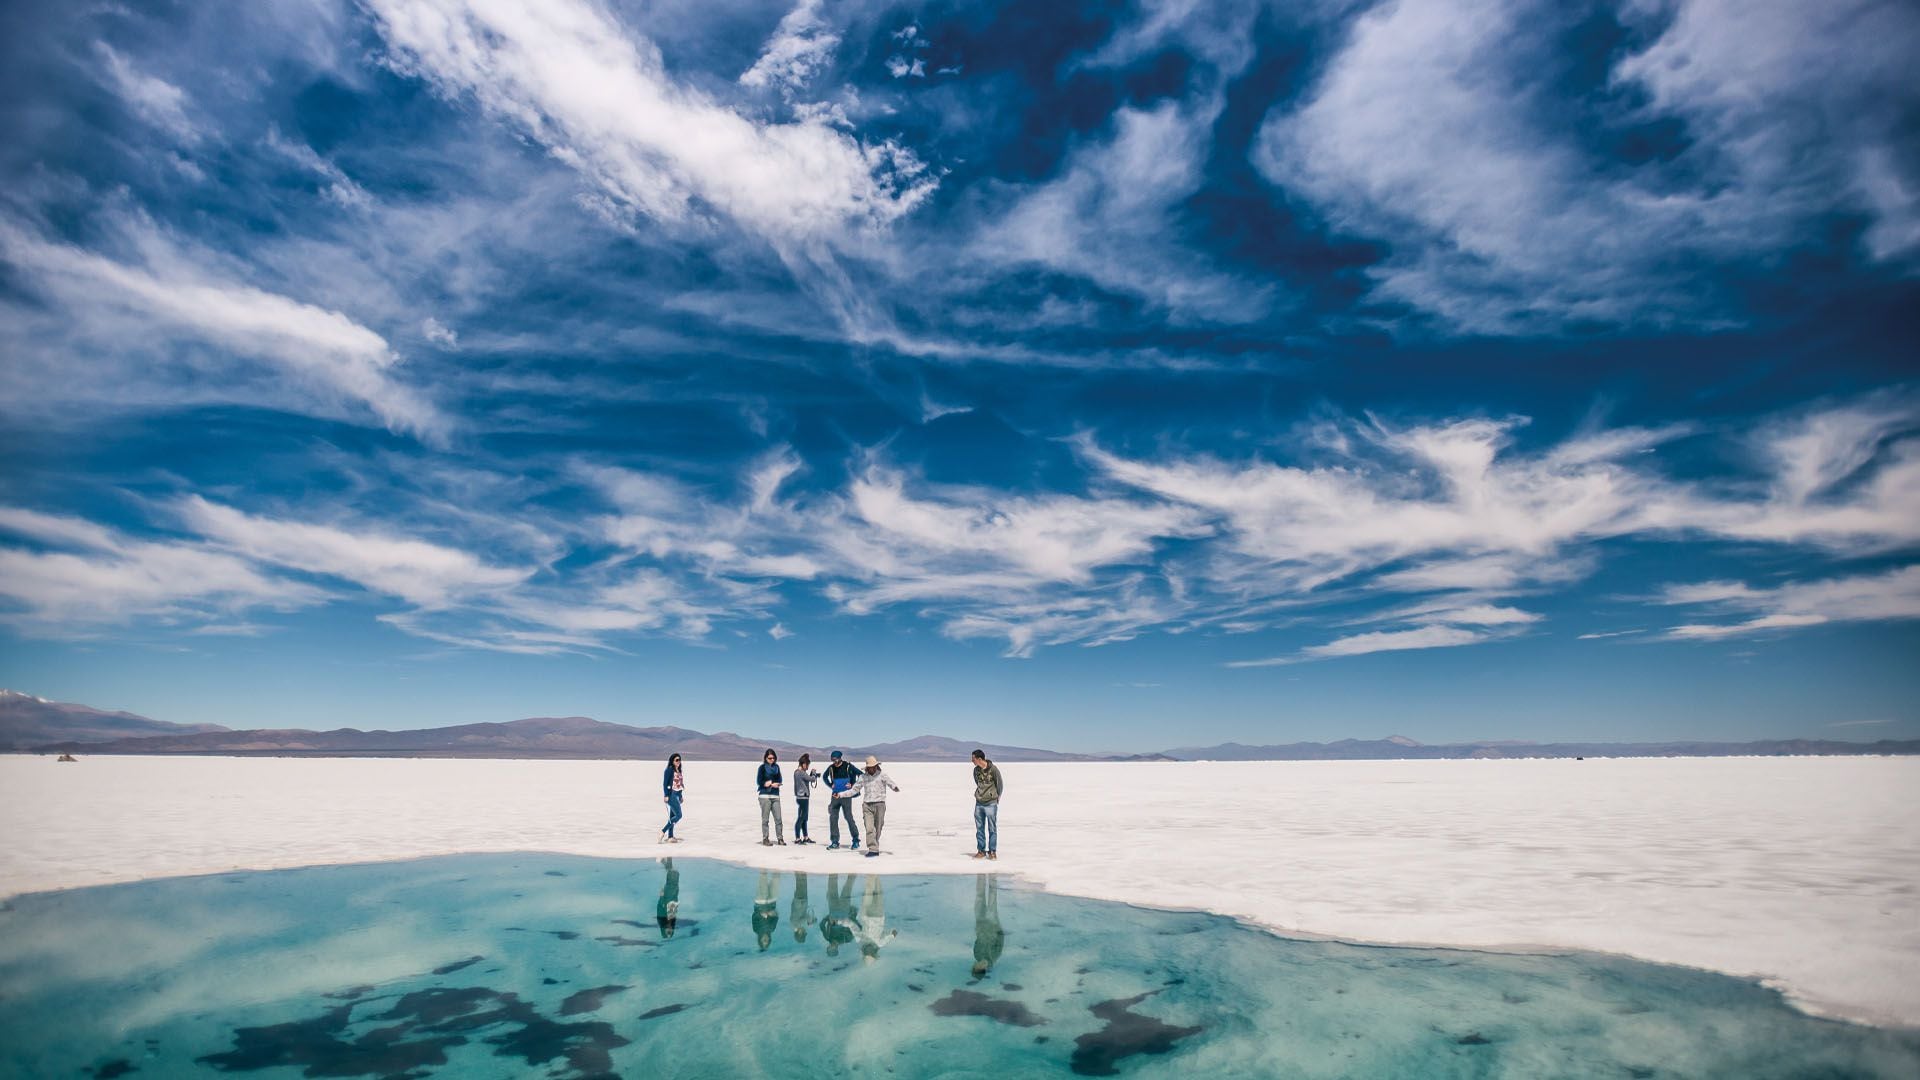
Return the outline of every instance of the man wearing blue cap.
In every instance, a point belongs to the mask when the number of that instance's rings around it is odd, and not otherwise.
[[[851,847],[857,851],[860,847],[860,835],[854,821],[852,802],[856,795],[852,790],[859,774],[851,764],[843,760],[843,752],[836,750],[830,754],[831,762],[821,778],[830,793],[829,814],[830,838],[829,850],[839,849],[840,845],[840,818],[844,816],[851,838]]]

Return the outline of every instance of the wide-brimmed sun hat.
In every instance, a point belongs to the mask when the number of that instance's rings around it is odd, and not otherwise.
[[[868,755],[865,762],[865,766],[870,768],[879,766],[881,764],[876,757],[872,755]]]

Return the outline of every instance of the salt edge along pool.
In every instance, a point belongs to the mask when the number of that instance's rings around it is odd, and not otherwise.
[[[520,852],[180,878],[20,896],[0,906],[0,1063],[10,1075],[482,1077],[730,1077],[812,1068],[896,1077],[1100,1075],[1155,1077],[1906,1077],[1920,1074],[1920,1035],[1806,1017],[1759,984],[1712,973],[1592,954],[1517,955],[1292,940],[1206,913],[1160,911],[1012,887],[993,876],[878,876],[850,858],[845,873],[778,873],[695,859],[614,860]]]

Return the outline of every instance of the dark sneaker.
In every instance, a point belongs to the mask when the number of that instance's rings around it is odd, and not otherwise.
[[[842,845],[836,842],[828,844],[828,850],[834,850],[839,849]]]
[[[876,857],[881,853],[876,850],[869,849],[864,853],[866,858]]]
[[[767,839],[763,838],[762,843],[763,846],[773,846],[772,841]]]
[[[788,846],[786,841],[783,839],[781,839],[776,841],[777,846]]]

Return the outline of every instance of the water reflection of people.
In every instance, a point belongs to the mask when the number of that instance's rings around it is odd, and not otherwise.
[[[773,934],[778,925],[777,902],[777,872],[760,870],[752,917],[752,925],[761,951],[766,951],[771,945]]]
[[[679,873],[674,867],[671,857],[664,859],[665,871],[665,880],[657,903],[656,918],[662,938],[673,938],[677,921],[677,912],[679,904]]]
[[[974,962],[971,973],[976,980],[983,978],[1002,955],[1005,937],[998,911],[998,875],[976,875]]]
[[[841,945],[854,941],[852,909],[852,891],[855,879],[850,875],[846,876],[843,885],[841,874],[828,874],[828,916],[819,923],[828,956],[837,956]]]
[[[880,876],[869,874],[867,878],[861,909],[855,928],[864,962],[870,964],[877,960],[880,948],[898,936],[899,931],[886,929],[884,899]]]
[[[794,873],[794,882],[789,914],[794,940],[798,943],[805,943],[808,928],[814,923],[809,906],[809,876],[805,871]]]

